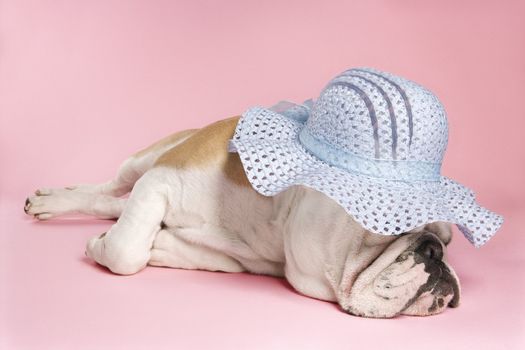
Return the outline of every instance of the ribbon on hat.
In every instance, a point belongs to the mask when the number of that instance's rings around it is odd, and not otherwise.
[[[299,140],[303,147],[313,155],[331,165],[345,170],[355,174],[384,179],[398,181],[440,181],[440,163],[435,163],[419,161],[397,160],[387,160],[367,158],[343,151],[315,137],[309,131],[306,125],[299,134]]]
[[[268,109],[284,116],[302,123],[306,122],[310,115],[313,107],[314,101],[313,99],[309,99],[300,104],[296,104],[292,102],[283,100],[274,105]]]
[[[298,104],[288,101],[284,100],[280,101],[276,104],[267,109],[286,117],[304,124],[309,117],[314,104],[314,99],[306,99],[302,104]],[[228,144],[228,152],[234,153],[238,152],[237,148],[231,139]]]

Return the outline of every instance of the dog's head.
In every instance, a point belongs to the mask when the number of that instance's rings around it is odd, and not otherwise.
[[[301,274],[317,275],[321,270],[342,309],[351,314],[370,317],[393,317],[400,314],[424,316],[440,313],[449,306],[454,307],[458,306],[460,297],[460,285],[457,276],[447,261],[446,247],[451,240],[452,232],[450,223],[436,222],[422,226],[400,235],[383,235],[370,232],[353,219],[342,207],[322,193],[302,187],[298,188],[286,197],[289,201],[284,207],[291,209],[287,213],[287,228],[293,235],[287,242],[288,249],[295,251],[289,255],[291,265],[302,266]],[[326,295],[320,292],[317,283],[313,289],[307,289],[303,283],[299,291],[322,298]]]
[[[460,286],[458,277],[446,260],[446,245],[450,242],[451,236],[450,225],[443,223],[437,222],[396,237],[378,254],[373,254],[371,250],[366,248],[366,239],[362,249],[358,254],[363,254],[362,258],[356,260],[370,259],[370,264],[356,274],[343,272],[343,278],[339,287],[339,302],[345,311],[358,315],[372,317],[392,317],[401,314],[423,316],[436,314],[445,310],[448,306],[455,307],[459,305],[460,293]],[[380,247],[384,245],[384,239],[375,236],[376,246]],[[345,271],[355,271],[350,260],[345,267]]]

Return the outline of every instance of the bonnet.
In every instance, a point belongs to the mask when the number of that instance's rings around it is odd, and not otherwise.
[[[249,181],[255,190],[264,196],[272,196],[294,185],[302,185],[321,192],[338,203],[362,226],[373,233],[384,235],[397,235],[431,222],[440,221],[455,223],[468,240],[477,247],[486,243],[500,227],[503,221],[502,217],[478,205],[471,190],[440,174],[441,166],[448,139],[448,129],[445,111],[437,97],[427,89],[409,80],[371,68],[349,69],[331,80],[315,101],[310,100],[301,105],[284,102],[271,108],[255,107],[249,109],[241,116],[230,144],[230,151],[238,153]]]

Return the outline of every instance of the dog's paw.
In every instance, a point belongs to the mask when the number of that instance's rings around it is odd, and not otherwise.
[[[27,214],[32,216],[36,219],[41,220],[45,220],[49,219],[53,217],[53,211],[57,211],[50,202],[48,198],[38,194],[33,196],[28,197],[25,202],[24,211]]]
[[[70,191],[63,189],[39,189],[31,196],[26,199],[24,207],[24,212],[29,215],[30,215],[39,220],[45,220],[74,211],[76,206],[75,197],[71,196]]]

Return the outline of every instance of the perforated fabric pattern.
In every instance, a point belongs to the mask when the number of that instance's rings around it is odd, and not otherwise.
[[[332,144],[335,148],[372,158],[382,159],[414,160],[441,163],[448,140],[448,131],[445,111],[437,97],[425,88],[411,81],[369,68],[348,70],[332,80],[321,93],[314,106],[312,114],[307,123],[307,129],[324,141]],[[378,145],[378,151],[376,154],[376,140]]]
[[[382,81],[378,71],[358,70],[352,73],[351,80],[347,80],[348,71],[332,81],[314,103],[310,116],[303,114],[309,110],[292,105],[288,114],[285,107],[280,113],[260,107],[251,108],[242,115],[231,143],[231,150],[238,152],[248,179],[256,191],[267,196],[272,196],[294,185],[303,185],[321,192],[334,200],[365,228],[377,234],[388,235],[400,234],[425,224],[438,221],[455,223],[470,242],[478,247],[486,243],[495,233],[503,222],[502,218],[477,204],[472,191],[454,181],[440,175],[439,169],[447,141],[446,117],[439,101],[433,94],[414,83],[383,73],[389,80]],[[301,140],[306,129],[319,143],[307,143]],[[375,118],[370,118],[370,103],[376,103]],[[360,76],[366,76],[378,86],[360,80]],[[351,82],[355,88],[347,88],[339,82]],[[408,95],[411,110],[409,114],[405,101]],[[394,142],[393,119],[398,138]],[[395,86],[402,87],[404,97]],[[383,98],[388,93],[390,103]],[[431,172],[424,167],[433,167]]]

